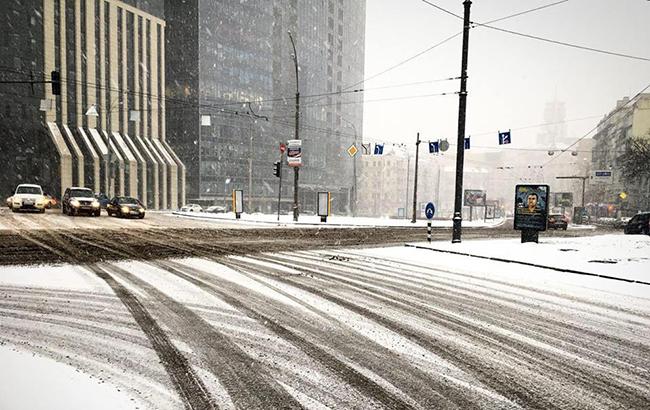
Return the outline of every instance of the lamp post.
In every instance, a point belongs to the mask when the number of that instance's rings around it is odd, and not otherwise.
[[[299,102],[300,94],[299,89],[298,66],[298,61],[296,49],[294,40],[290,31],[287,31],[292,45],[293,51],[293,58],[295,70],[296,84],[295,119],[295,134],[294,139],[299,140],[299,109],[300,107]],[[298,198],[299,167],[294,165],[294,192],[293,215],[293,221],[297,222],[299,217]]]
[[[231,181],[230,177],[225,179],[224,190],[224,207],[227,211],[227,203],[228,197],[227,192],[227,188]],[[234,213],[234,210],[233,211]]]
[[[353,216],[356,216],[357,210],[357,157],[356,152],[353,158],[353,193],[351,201],[352,207],[352,212]],[[343,121],[350,125],[354,132],[354,143],[355,149],[357,146],[358,135],[356,127],[353,122],[352,122],[342,117],[341,118]]]

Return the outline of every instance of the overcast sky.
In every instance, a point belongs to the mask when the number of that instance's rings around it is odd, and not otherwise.
[[[577,140],[594,126],[599,119],[614,107],[617,99],[635,94],[650,83],[650,62],[600,54],[541,42],[483,28],[470,30],[467,134],[473,136],[472,145],[497,146],[496,130],[514,129],[544,122],[544,105],[556,98],[566,103],[567,119],[598,117],[569,123],[569,135]],[[627,54],[650,58],[650,0],[570,0],[556,6],[496,23],[497,27],[556,40]],[[458,95],[374,102],[370,100],[458,91],[460,84],[457,80],[365,91],[364,140],[370,142],[413,142],[416,132],[420,132],[424,140],[443,138],[455,139],[457,133]],[[462,30],[462,21],[442,12],[419,0],[367,0],[366,43],[366,79],[422,51]],[[406,64],[365,83],[366,89],[459,76],[462,36],[458,37]],[[549,0],[476,0],[472,2],[471,19],[479,23],[554,2]],[[513,131],[513,147],[532,145],[540,129]],[[461,0],[429,0],[461,16],[464,11]],[[478,135],[490,131],[496,131],[487,135]]]

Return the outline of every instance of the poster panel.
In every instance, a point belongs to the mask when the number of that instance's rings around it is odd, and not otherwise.
[[[463,200],[464,206],[486,206],[486,191],[480,190],[466,189],[464,191]]]
[[[515,208],[514,229],[519,230],[530,230],[545,231],[547,226],[547,221],[550,190],[548,185],[516,185],[515,196]]]

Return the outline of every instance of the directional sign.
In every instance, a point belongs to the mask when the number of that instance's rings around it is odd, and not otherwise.
[[[431,220],[433,217],[435,213],[435,207],[433,203],[432,202],[428,202],[425,208],[425,214],[427,218],[427,219]]]
[[[352,144],[347,150],[347,154],[348,153],[350,157],[353,157],[357,154],[358,150],[356,146],[357,145]]]

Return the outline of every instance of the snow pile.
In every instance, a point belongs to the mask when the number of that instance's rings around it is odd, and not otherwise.
[[[532,264],[564,270],[570,270],[634,281],[650,282],[650,237],[642,235],[627,235],[615,234],[574,238],[562,237],[545,238],[541,233],[539,243],[521,243],[520,239],[465,240],[459,244],[448,242],[418,243],[413,246],[460,253],[489,258],[494,258]],[[478,265],[481,259],[474,259]]]
[[[242,224],[270,224],[287,226],[298,225],[317,225],[323,227],[331,226],[334,227],[373,227],[377,226],[388,227],[407,227],[422,226],[426,227],[427,221],[422,219],[417,220],[416,223],[411,223],[411,218],[405,219],[377,218],[363,217],[339,216],[329,216],[326,223],[320,222],[320,217],[316,215],[301,214],[298,222],[293,222],[293,215],[280,215],[280,221],[277,221],[277,214],[269,214],[255,213],[251,214],[243,213],[240,219],[236,221],[235,214],[231,212],[227,213],[183,212],[178,211],[171,214],[175,216],[218,222],[227,222],[231,223],[235,221]],[[501,225],[506,221],[500,217],[499,219],[487,220],[463,221],[463,227],[493,227]],[[453,221],[449,220],[432,220],[432,226],[437,228],[452,227]]]

